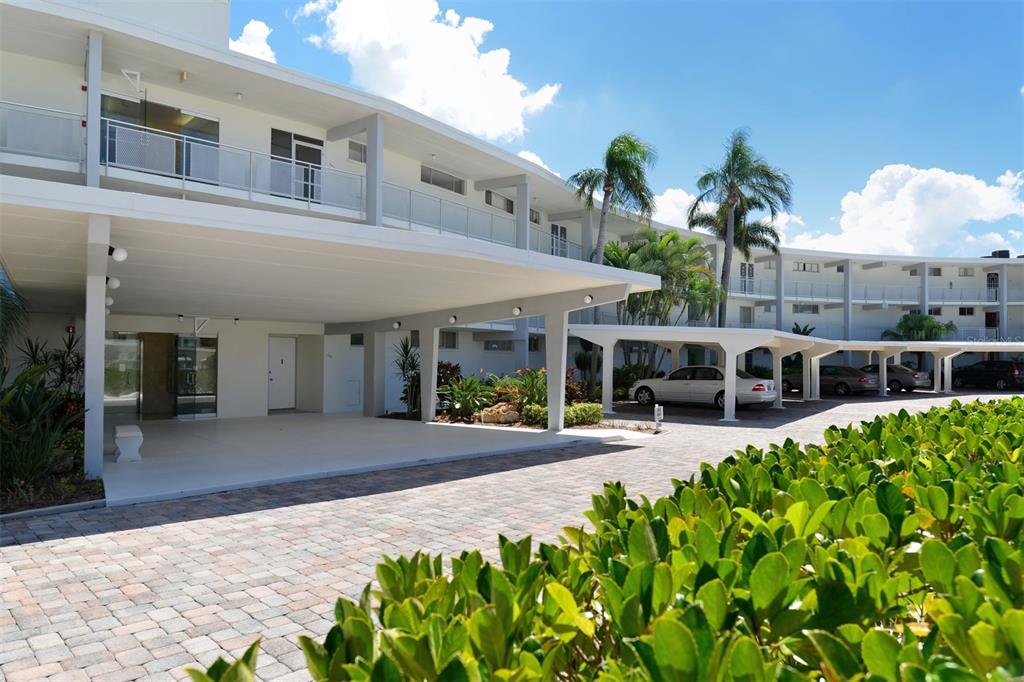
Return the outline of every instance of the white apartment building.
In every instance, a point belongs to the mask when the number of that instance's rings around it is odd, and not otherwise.
[[[186,13],[173,1],[0,0],[0,256],[7,276],[26,298],[32,313],[28,335],[55,343],[72,327],[85,339],[87,470],[98,476],[103,468],[103,435],[117,415],[140,419],[265,416],[276,410],[361,413],[369,417],[402,408],[392,346],[407,334],[418,338],[425,369],[443,360],[460,363],[463,372],[510,372],[525,366],[561,367],[574,347],[565,339],[569,314],[601,304],[602,322],[628,293],[658,288],[658,278],[589,263],[597,225],[561,178],[523,159],[387,100],[227,50],[228,0],[195,1]],[[1010,339],[1024,336],[1024,261],[1007,257],[947,259],[784,251],[734,263],[729,325],[789,329],[796,323],[812,325],[818,337],[875,339],[907,310],[923,309],[956,323],[963,338]],[[629,216],[611,215],[610,238],[627,240],[638,226]],[[432,382],[423,382],[424,414],[433,414]],[[564,387],[556,378],[550,384],[553,405]],[[552,409],[550,428],[560,428],[561,412]],[[722,246],[704,236],[717,255]]]

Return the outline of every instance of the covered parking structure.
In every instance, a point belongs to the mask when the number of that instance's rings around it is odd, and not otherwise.
[[[778,388],[782,385],[782,361],[784,357],[799,352],[802,356],[804,400],[820,400],[820,367],[823,359],[837,352],[856,351],[877,354],[879,366],[879,396],[887,395],[887,377],[886,364],[893,359],[898,361],[903,352],[930,352],[935,360],[934,391],[952,393],[952,360],[963,353],[978,352],[1004,353],[1024,351],[1024,342],[861,341],[857,340],[840,341],[801,335],[769,329],[668,327],[664,326],[571,324],[568,328],[569,333],[601,347],[605,360],[602,364],[602,403],[605,414],[613,414],[613,350],[617,342],[626,340],[652,343],[670,350],[673,370],[678,367],[681,349],[689,344],[720,350],[725,378],[725,405],[723,421],[735,421],[737,356],[761,347],[768,349],[772,354],[773,380]],[[778,389],[774,407],[782,409],[782,392]]]

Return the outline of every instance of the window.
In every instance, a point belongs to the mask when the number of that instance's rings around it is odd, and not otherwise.
[[[754,266],[752,263],[742,262],[740,264],[740,277],[743,278],[754,277]]]
[[[350,347],[364,347],[364,334],[360,333],[354,333],[350,335]]]
[[[794,271],[803,272],[819,273],[819,264],[815,263],[803,262],[798,261],[794,263]]]
[[[530,335],[528,343],[528,351],[532,353],[538,352],[542,351],[541,339],[542,337],[538,335]]]
[[[683,367],[670,373],[666,378],[668,380],[691,380],[694,374],[695,368]]]
[[[770,259],[772,260],[765,261],[763,266],[765,270],[776,270],[776,259]]]
[[[565,226],[554,224],[550,225],[551,238],[551,254],[560,256],[567,257],[567,250],[568,245],[567,240],[567,230]]]
[[[529,222],[540,225],[541,219],[540,212],[536,210],[531,208],[529,211]]]
[[[942,316],[942,306],[934,306],[928,308],[928,314],[932,316]]]
[[[910,277],[914,277],[918,276],[919,272],[917,268],[913,268],[909,269],[908,274]]]
[[[514,349],[514,342],[511,340],[485,340],[483,346],[485,351],[489,351],[512,352]]]
[[[500,210],[504,211],[510,214],[514,214],[514,201],[504,196],[490,190],[485,190],[485,203]]]
[[[792,308],[793,314],[819,314],[820,308],[818,304],[793,304]]]
[[[454,331],[439,331],[439,349],[444,350],[456,350],[458,346],[458,333]]]
[[[921,313],[921,309],[919,307],[915,308],[911,308],[907,310],[908,313],[912,315],[918,315]]]
[[[973,316],[975,313],[974,307],[970,306],[966,307],[959,307],[959,316]]]
[[[959,267],[958,270],[958,277],[974,277],[974,267]]]
[[[420,339],[419,330],[411,330],[409,336],[411,345],[416,348],[420,348]]]
[[[775,311],[775,305],[777,304],[772,303],[774,304],[768,304],[764,306],[764,309],[765,313],[774,313]]]
[[[836,266],[836,269],[837,273],[844,273],[845,271],[845,264],[840,264]]]
[[[942,277],[942,267],[933,267],[929,269],[929,276]]]
[[[451,174],[423,165],[421,167],[421,181],[446,190],[461,194],[465,194],[465,180],[458,178]]]
[[[698,367],[694,369],[693,380],[704,381],[714,381],[721,380],[723,377],[721,373],[716,369],[711,367]]]
[[[367,146],[354,140],[349,140],[348,147],[348,159],[361,163],[366,163],[367,155]]]

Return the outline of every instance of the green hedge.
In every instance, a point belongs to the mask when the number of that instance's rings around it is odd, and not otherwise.
[[[1007,680],[1024,673],[1024,558],[1020,546],[1024,515],[1021,456],[1024,451],[1024,398],[987,403],[958,404],[913,416],[904,411],[847,428],[826,430],[823,445],[802,447],[791,441],[762,450],[751,447],[715,465],[705,465],[689,481],[675,481],[673,494],[654,500],[628,498],[622,484],[607,484],[585,515],[590,525],[567,527],[558,543],[533,546],[529,537],[516,542],[499,537],[500,566],[485,561],[479,551],[464,552],[446,567],[441,556],[386,557],[377,569],[378,585],[367,586],[358,603],[340,598],[335,609],[336,624],[323,641],[299,638],[314,680],[582,680],[663,682],[689,680]],[[195,672],[194,679],[221,679],[226,663],[207,676]],[[256,654],[252,651],[234,670],[246,669]]]
[[[565,407],[564,421],[566,428],[576,426],[601,423],[603,416],[602,405],[594,403],[574,403]],[[548,421],[548,410],[546,405],[526,405],[523,410],[522,419],[524,423],[534,425],[546,425]]]

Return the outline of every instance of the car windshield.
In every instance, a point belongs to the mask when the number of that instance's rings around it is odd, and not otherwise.
[[[837,367],[835,372],[839,375],[850,376],[859,376],[862,372],[856,369],[848,367]]]
[[[753,375],[741,369],[737,369],[736,374],[738,378],[749,379],[753,379],[758,378]]]

